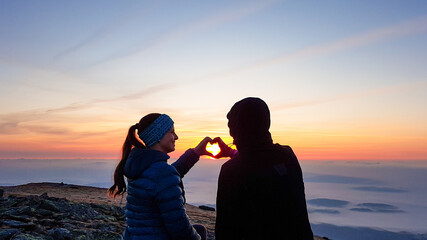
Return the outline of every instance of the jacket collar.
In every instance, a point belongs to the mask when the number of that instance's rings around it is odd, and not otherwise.
[[[136,178],[153,163],[161,161],[167,161],[170,157],[165,153],[159,151],[148,149],[135,148],[131,150],[125,165],[124,172],[126,177],[132,179]]]

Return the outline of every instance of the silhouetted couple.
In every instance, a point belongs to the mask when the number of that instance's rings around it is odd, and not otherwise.
[[[215,234],[216,240],[229,239],[278,239],[303,240],[314,239],[308,219],[301,168],[295,155],[290,147],[273,143],[269,130],[270,124],[270,112],[265,102],[258,98],[246,98],[234,104],[227,116],[230,132],[238,151],[229,148],[220,138],[213,139],[206,137],[195,148],[189,149],[175,162],[170,165],[167,163],[168,153],[175,150],[175,141],[179,138],[175,133],[172,119],[165,114],[149,114],[130,128],[123,147],[122,158],[115,171],[114,184],[109,190],[111,194],[118,195],[127,191],[126,218],[127,225],[124,234],[124,239],[206,239],[206,228],[201,225],[191,225],[185,212],[185,199],[183,185],[181,180],[202,155],[212,156],[206,149],[207,142],[217,142],[222,150],[216,157],[230,157],[231,159],[222,166],[218,181],[217,204],[217,212]],[[126,188],[124,176],[126,176],[128,184]],[[140,141],[136,136],[136,129],[138,134]]]

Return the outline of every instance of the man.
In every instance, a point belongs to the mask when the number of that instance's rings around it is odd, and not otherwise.
[[[308,218],[304,190],[304,186],[301,168],[295,155],[290,147],[273,143],[269,130],[270,124],[270,113],[268,107],[264,101],[258,98],[245,98],[235,104],[227,115],[230,134],[233,138],[238,151],[232,150],[219,138],[213,140],[219,143],[222,151],[218,157],[231,157],[231,159],[222,165],[219,177],[217,197],[217,214],[215,232],[216,240],[231,239],[268,239],[313,240],[313,235]]]

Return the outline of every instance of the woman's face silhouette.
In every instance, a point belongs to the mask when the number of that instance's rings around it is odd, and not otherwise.
[[[156,145],[158,144],[159,150],[160,150],[165,153],[173,152],[175,149],[175,142],[178,138],[177,134],[175,133],[174,126],[172,126],[172,127],[163,137]]]

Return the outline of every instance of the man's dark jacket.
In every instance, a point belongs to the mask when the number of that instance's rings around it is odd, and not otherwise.
[[[308,218],[301,169],[297,159],[290,146],[270,145],[252,151],[240,152],[238,156],[228,161],[222,166],[219,178],[217,200],[216,239],[268,239],[313,240],[313,235]]]

